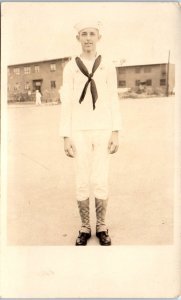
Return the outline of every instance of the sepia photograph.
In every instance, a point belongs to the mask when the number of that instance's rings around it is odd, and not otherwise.
[[[45,251],[59,251],[64,255],[69,253],[74,264],[77,256],[84,260],[90,252],[88,266],[99,260],[95,253],[106,258],[110,257],[114,267],[121,252],[128,248],[125,257],[126,262],[130,261],[129,251],[151,247],[154,253],[155,246],[162,249],[167,249],[174,246],[177,227],[175,220],[177,213],[177,182],[178,178],[176,146],[178,139],[177,71],[180,57],[179,53],[180,7],[179,3],[156,3],[66,2],[32,2],[22,3],[14,2],[2,4],[2,38],[3,90],[2,107],[4,114],[5,134],[4,179],[3,205],[6,247],[11,251],[17,248],[19,260],[21,251],[39,249],[43,255],[40,259],[53,257]],[[18,297],[73,297],[170,296],[178,290],[177,280],[168,290],[167,279],[161,279],[161,288],[152,282],[155,289],[148,295],[148,291],[137,287],[130,291],[128,281],[121,287],[117,273],[113,271],[113,277],[101,279],[100,289],[91,289],[91,285],[86,286],[81,262],[80,280],[84,287],[75,288],[74,293],[69,291],[67,276],[61,290],[38,291],[38,286],[17,285],[9,278],[10,291],[4,284],[4,295]],[[40,267],[38,275],[46,281],[56,274],[52,267],[43,271]],[[21,275],[27,272],[33,273],[33,265],[26,267],[28,256],[27,252],[23,259]],[[93,278],[93,286],[97,286],[95,273],[91,271],[88,278]],[[16,257],[13,253],[14,269],[8,264],[13,275],[16,269]],[[95,272],[102,274],[102,270],[96,265]],[[106,272],[110,271],[106,264],[101,265]],[[144,256],[135,259],[136,266]],[[175,274],[177,267],[169,274]],[[34,262],[35,254],[30,257]],[[121,269],[121,263],[116,266]]]

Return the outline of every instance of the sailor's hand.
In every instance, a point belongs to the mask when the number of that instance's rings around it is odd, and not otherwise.
[[[111,154],[116,153],[118,150],[119,146],[119,142],[118,131],[113,131],[110,138],[108,145],[108,152]]]
[[[76,153],[75,147],[72,141],[71,142],[71,138],[67,137],[64,137],[64,149],[65,153],[67,156],[72,158],[75,157],[75,151]]]

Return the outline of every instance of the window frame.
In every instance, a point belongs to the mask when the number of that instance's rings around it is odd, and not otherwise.
[[[118,72],[121,76],[122,75],[126,74],[126,68],[124,67],[120,67],[118,68]]]
[[[50,70],[51,72],[55,72],[56,70],[56,63],[51,63],[50,66]]]
[[[160,86],[166,86],[166,79],[162,78],[161,80],[160,78]],[[164,85],[163,83],[164,81]]]
[[[20,69],[21,68],[17,67],[13,69],[14,74],[16,75],[20,75]]]
[[[56,81],[55,80],[51,80],[50,83],[51,90],[52,89],[56,89]]]
[[[14,86],[14,89],[12,90],[17,91],[20,89],[20,83],[16,83]]]
[[[24,86],[24,90],[26,90],[26,91],[30,89],[30,83],[28,82],[26,82]]]
[[[135,73],[139,74],[140,72],[141,74],[141,67],[135,67]]]
[[[35,65],[34,67],[35,73],[39,73],[40,71],[40,66],[39,65]]]
[[[124,87],[126,87],[126,80],[119,80],[118,83],[119,88]],[[124,85],[121,84],[121,82],[124,82]]]
[[[24,66],[24,73],[25,75],[29,75],[31,72],[31,67],[30,66],[26,66],[25,68]]]
[[[140,83],[140,80],[136,79],[138,80],[135,80],[135,86],[138,87],[139,87]]]
[[[151,73],[152,71],[152,67],[150,66],[144,66],[144,73]]]
[[[146,86],[152,86],[152,79],[147,79],[146,82]],[[148,84],[149,81],[150,84]]]

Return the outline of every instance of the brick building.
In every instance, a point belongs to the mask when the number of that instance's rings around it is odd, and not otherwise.
[[[174,89],[175,83],[175,65],[173,64],[169,64],[169,68],[167,63],[164,63],[160,64],[137,65],[123,66],[116,66],[117,72],[118,88],[128,88],[135,89],[135,90],[141,87],[149,88],[154,91],[159,90],[165,94],[167,93],[167,87],[169,93],[172,93]],[[168,87],[167,84],[167,80],[168,82]]]
[[[64,65],[72,58],[68,57],[56,59],[36,62],[35,62],[12,65],[8,66],[8,102],[21,101],[35,101],[35,90],[38,90],[42,93],[42,102],[51,102],[53,101],[58,102],[60,99],[59,90],[62,84],[63,72]],[[154,91],[159,91],[166,95],[167,87],[170,94],[173,91],[175,83],[175,68],[174,64],[169,64],[169,69],[167,63],[160,64],[156,64],[123,66],[116,66],[118,88],[129,88],[137,90],[141,88]],[[168,81],[168,87],[167,85],[167,79]]]
[[[59,101],[59,91],[61,84],[62,86],[63,69],[65,65],[70,59],[71,58],[67,57],[63,58],[36,62],[27,63],[12,65],[8,66],[8,102],[21,101],[35,101],[35,90],[39,90],[42,95],[42,101],[46,102],[53,101]]]

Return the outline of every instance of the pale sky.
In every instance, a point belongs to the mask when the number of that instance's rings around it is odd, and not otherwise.
[[[177,3],[159,3],[155,2],[151,3],[107,2],[76,2],[68,3],[62,2],[16,3],[2,3],[2,58],[5,57],[8,65],[57,58],[79,54],[80,46],[75,37],[76,33],[73,28],[75,24],[83,19],[87,16],[100,20],[103,24],[102,38],[99,44],[99,51],[104,53],[113,60],[118,60],[125,59],[127,64],[138,64],[167,62],[168,58],[168,51],[171,50],[171,62],[175,62],[179,54],[177,48],[178,42],[180,43],[179,35],[181,31],[179,19],[181,11]]]

